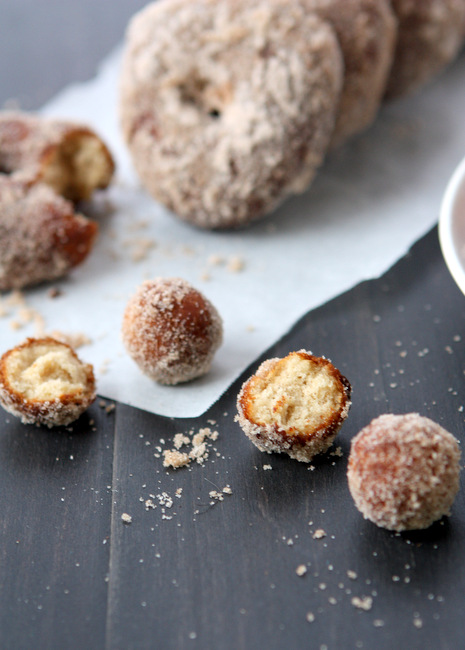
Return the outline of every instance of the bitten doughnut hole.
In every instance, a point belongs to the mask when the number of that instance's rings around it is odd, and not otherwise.
[[[106,148],[99,139],[90,133],[76,131],[71,133],[58,146],[51,148],[50,152],[45,155],[41,180],[54,189],[58,194],[74,201],[90,198],[95,189],[102,189],[108,186],[114,170],[114,166]]]
[[[243,386],[238,396],[238,421],[245,433],[261,451],[274,452],[283,452],[300,461],[308,462],[317,454],[325,451],[329,448],[347,415],[350,407],[350,383],[327,359],[316,357],[305,351],[289,353],[284,359],[273,359],[265,361],[258,370]]]
[[[48,426],[65,425],[76,419],[95,399],[95,385],[92,367],[81,362],[70,346],[51,339],[29,339],[23,344],[5,353],[0,361],[0,401],[5,409],[21,418],[22,422],[44,424]]]
[[[375,419],[355,436],[352,442],[348,468],[348,485],[356,506],[363,516],[380,527],[396,531],[422,529],[426,528],[449,512],[459,487],[460,452],[456,439],[438,424],[415,413],[403,415],[384,414]]]
[[[145,374],[162,384],[176,384],[192,380],[205,374],[209,371],[215,353],[222,341],[222,321],[215,307],[198,291],[185,280],[178,278],[159,278],[142,283],[135,295],[128,301],[123,320],[122,333],[125,346],[131,356]]]

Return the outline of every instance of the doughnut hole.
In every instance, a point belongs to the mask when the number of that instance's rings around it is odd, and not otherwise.
[[[310,461],[314,455],[326,451],[332,443],[348,413],[350,406],[350,383],[327,359],[316,357],[305,351],[289,353],[284,359],[272,359],[264,362],[255,374],[243,386],[238,397],[238,420],[245,433],[260,450],[270,452],[274,451],[288,453],[291,457],[304,462]]]
[[[414,412],[404,415],[382,414],[359,432],[352,442],[348,468],[348,484],[357,509],[368,519],[380,527],[396,531],[422,529],[426,528],[449,512],[459,487],[460,451],[456,439],[438,424]]]
[[[50,338],[29,339],[23,344],[5,353],[0,361],[0,401],[6,410],[20,417],[23,422],[43,424],[48,426],[65,425],[76,419],[95,400],[95,383],[92,367],[88,364],[82,363],[70,346]]]
[[[145,374],[162,384],[176,384],[192,380],[205,374],[209,371],[215,353],[222,341],[222,321],[215,307],[198,291],[187,282],[179,278],[158,278],[143,283],[128,303],[123,317],[122,334],[125,346],[130,355]]]
[[[90,198],[94,190],[107,187],[114,172],[114,164],[108,151],[98,137],[84,130],[74,130],[59,144],[52,146],[44,153],[41,180],[51,187],[59,194],[72,201],[85,200]]]

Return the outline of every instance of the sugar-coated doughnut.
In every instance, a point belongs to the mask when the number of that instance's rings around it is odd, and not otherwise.
[[[50,427],[67,425],[74,421],[91,405],[95,398],[95,383],[92,365],[81,362],[70,346],[50,338],[30,339],[24,343],[6,352],[0,359],[0,403],[6,411],[20,418],[23,423],[46,425]]]
[[[0,111],[0,173],[14,175],[16,179],[30,183],[43,182],[51,187],[60,195],[72,201],[89,199],[94,190],[107,188],[114,171],[114,162],[108,149],[101,139],[89,127],[62,120],[50,119],[22,112]]]
[[[398,21],[398,36],[394,59],[385,95],[389,98],[395,98],[414,90],[431,79],[456,57],[464,40],[463,26],[465,22],[465,0],[390,0]]]
[[[184,279],[178,278],[157,278],[144,282],[130,299],[124,313],[122,329],[123,341],[128,352],[144,373],[158,382],[164,384],[175,384],[188,381],[206,374],[210,368],[215,353],[222,341],[223,331],[222,320],[217,311],[210,301]]]
[[[47,185],[40,183],[31,186],[25,183],[19,182],[8,176],[0,174],[0,291],[22,288],[64,276],[69,270],[82,262],[91,250],[97,233],[97,224],[75,212],[72,204],[58,195]]]
[[[351,403],[351,387],[349,382],[329,360],[315,356],[304,350],[291,353],[282,359],[276,358],[267,360],[261,364],[256,373],[243,384],[237,399],[238,415],[236,419],[247,436],[261,451],[287,453],[290,457],[307,463],[317,454],[326,451],[331,445],[348,414]]]
[[[122,128],[137,171],[144,185],[153,196],[183,219],[203,228],[224,228],[242,225],[272,210],[288,195],[306,189],[323,159],[333,130],[343,76],[342,54],[335,34],[330,25],[297,3],[274,2],[269,0],[160,0],[149,5],[132,19],[128,32],[122,70],[120,102]]]
[[[379,526],[390,530],[399,531],[426,528],[449,512],[459,487],[460,452],[456,439],[437,423],[416,413],[411,413],[404,415],[384,414],[375,419],[357,434],[352,441],[348,467],[348,482],[350,491],[357,507],[364,517]]]
[[[389,0],[300,0],[307,11],[316,13],[332,25],[339,41],[344,60],[344,80],[335,127],[331,143],[333,147],[339,145],[351,136],[364,130],[372,123],[375,118],[383,98],[388,77],[392,64],[397,33],[397,23]]]

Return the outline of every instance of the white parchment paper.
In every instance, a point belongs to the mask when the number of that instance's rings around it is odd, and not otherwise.
[[[57,330],[70,334],[85,333],[92,342],[79,350],[80,357],[94,364],[100,395],[166,416],[193,417],[202,414],[246,367],[295,323],[303,314],[363,280],[381,275],[437,220],[440,202],[447,180],[465,152],[465,60],[464,56],[434,83],[415,96],[383,108],[373,128],[330,156],[311,189],[305,194],[287,201],[276,213],[243,231],[222,233],[199,231],[181,222],[144,192],[136,178],[118,130],[117,93],[120,50],[104,61],[95,80],[68,88],[42,109],[48,115],[88,122],[106,141],[116,158],[118,170],[114,185],[89,208],[100,224],[100,238],[89,259],[66,279],[54,284],[63,294],[52,299],[46,286],[25,292],[27,304],[44,316],[46,332]],[[161,387],[143,375],[125,352],[120,337],[121,318],[127,300],[142,280],[157,276],[180,276],[189,280],[215,304],[224,319],[225,339],[210,373],[200,380],[174,387]],[[33,322],[14,329],[19,315],[12,306],[0,321],[2,351],[19,343],[27,336],[35,334]],[[309,350],[316,342],[308,341]]]

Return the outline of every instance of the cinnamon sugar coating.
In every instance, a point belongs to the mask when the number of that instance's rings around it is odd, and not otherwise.
[[[50,427],[67,425],[74,421],[91,405],[95,398],[95,383],[92,365],[81,362],[71,347],[51,338],[33,339],[29,337],[26,342],[6,352],[0,359],[0,404],[7,411],[20,418],[23,423],[44,425]]]
[[[348,470],[349,489],[357,507],[364,517],[381,527],[396,531],[424,529],[449,512],[459,487],[460,452],[456,439],[437,423],[416,413],[410,413],[405,415],[382,414],[358,433],[352,441]]]
[[[397,34],[397,23],[389,0],[299,0],[307,12],[314,12],[321,18],[329,22],[334,29],[340,45],[344,61],[344,80],[335,127],[331,143],[333,147],[339,145],[351,136],[366,129],[374,120],[383,98],[388,77],[392,63]]]
[[[160,0],[149,5],[133,18],[129,28],[122,72],[120,103],[122,128],[137,171],[144,185],[153,196],[184,220],[203,228],[225,228],[243,225],[273,210],[287,195],[306,190],[323,159],[333,130],[343,76],[343,65],[339,44],[331,25],[296,4],[259,0]]]
[[[209,371],[215,353],[222,342],[223,332],[222,321],[216,309],[209,300],[182,278],[157,278],[143,283],[128,303],[124,315],[122,329],[123,341],[128,352],[144,373],[158,382],[164,384],[175,384],[192,380],[205,374]]]
[[[261,451],[287,453],[290,457],[308,463],[314,456],[327,450],[331,445],[348,414],[351,403],[351,387],[349,382],[329,360],[315,356],[304,350],[292,353],[281,359],[275,358],[264,361],[253,376],[244,383],[237,398],[238,414],[236,418],[244,432]]]
[[[414,90],[431,79],[455,58],[464,42],[465,0],[390,0],[398,21],[398,35],[393,64],[385,93],[388,98],[398,97]]]
[[[19,182],[8,176],[0,174],[0,291],[17,289],[61,277],[84,260],[92,248],[97,232],[97,225],[83,216],[75,213],[71,203],[55,194],[53,190],[42,183],[31,186],[25,183]]]
[[[49,119],[21,112],[0,111],[0,173],[13,174],[15,179],[29,183],[44,182],[65,198],[74,201],[89,199],[94,190],[107,188],[114,171],[114,162],[108,149],[101,139],[88,127],[61,120]]]

